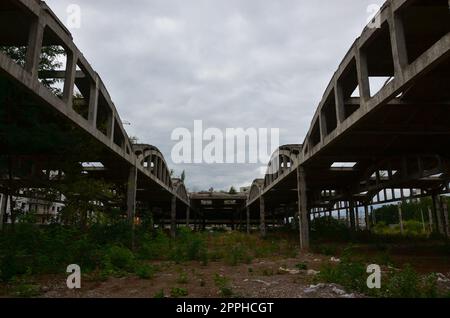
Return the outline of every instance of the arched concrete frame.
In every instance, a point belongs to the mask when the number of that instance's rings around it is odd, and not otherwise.
[[[301,145],[296,145],[293,144],[289,145],[284,145],[279,147],[272,155],[267,168],[264,180],[263,189],[269,186],[275,181],[279,178],[284,176],[287,173],[293,170],[297,167],[299,160],[299,155],[301,151]]]
[[[162,153],[161,153],[157,147],[151,145],[145,144],[136,144],[132,146],[137,157],[137,161],[142,167],[148,171],[160,181],[168,187],[173,189],[172,180],[170,177],[170,171]]]

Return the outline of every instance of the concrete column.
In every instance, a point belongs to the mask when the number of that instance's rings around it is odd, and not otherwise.
[[[350,229],[353,231],[357,230],[356,229],[355,214],[354,201],[350,199],[349,203],[349,207],[350,225]]]
[[[339,207],[337,212],[338,214],[338,220],[342,219],[341,218],[341,213]]]
[[[260,234],[262,237],[266,237],[266,233],[265,214],[265,201],[263,196],[261,194],[260,199]]]
[[[371,227],[370,225],[370,221],[368,207],[367,205],[364,205],[365,218],[366,230],[370,231]]]
[[[436,194],[435,193],[432,197],[433,205],[434,218],[436,221],[436,229],[439,234],[443,235],[445,234],[444,229],[442,222],[442,219],[441,204],[439,196]]]
[[[326,115],[322,113],[319,116],[319,121],[321,141],[323,142],[324,139],[327,135],[327,130]]]
[[[186,209],[186,226],[189,227],[190,223],[190,209],[189,205]]]
[[[67,105],[67,107],[72,108],[73,106],[73,93],[75,84],[76,72],[78,57],[75,52],[67,52],[67,61],[65,78],[63,92],[63,100]]]
[[[424,218],[423,209],[420,209],[421,214],[421,218],[422,224],[423,232],[426,233],[426,228]]]
[[[446,202],[444,200],[446,199],[442,198],[442,208],[444,220],[444,231],[446,235],[447,239],[448,238],[450,237],[450,229],[448,211],[448,206]]]
[[[346,215],[345,219],[347,227],[350,227],[349,213],[349,209],[350,208],[346,207]]]
[[[6,215],[7,206],[8,196],[5,194],[1,194],[0,211],[0,232],[3,228],[4,218]]]
[[[431,207],[428,207],[428,212],[429,224],[430,232],[431,234],[434,230],[433,221],[432,211]]]
[[[171,225],[170,229],[171,237],[174,238],[176,237],[176,196],[174,195],[171,200]]]
[[[391,5],[391,11],[388,20],[390,32],[390,36],[392,51],[393,63],[394,61],[395,77],[403,79],[403,70],[408,64],[408,59],[406,42],[403,23],[400,16],[399,16],[393,11]]]
[[[112,143],[114,140],[115,119],[115,117],[113,113],[112,112],[108,112],[107,125],[106,129],[107,131],[107,136]]]
[[[346,115],[345,110],[345,106],[344,95],[342,87],[342,86],[337,79],[335,83],[335,89],[334,91],[335,95],[336,113],[337,121],[338,125],[344,121]]]
[[[40,61],[40,54],[42,49],[42,45],[44,32],[44,27],[43,22],[40,18],[35,18],[30,28],[28,42],[25,65],[25,70],[32,75],[33,79],[37,80],[38,76],[38,69]]]
[[[355,212],[355,225],[357,230],[361,229],[360,228],[359,219],[359,209],[357,206],[354,210]]]
[[[137,179],[137,170],[136,166],[131,166],[129,172],[128,182],[127,189],[127,213],[128,219],[132,225],[133,230],[134,228],[134,221],[136,206],[136,201]]]
[[[370,99],[370,87],[368,67],[367,62],[367,58],[365,52],[359,49],[356,49],[356,54],[357,74],[359,87],[361,100],[361,106],[368,100]]]
[[[250,234],[250,211],[249,207],[246,207],[246,226],[247,234]]]
[[[305,171],[302,166],[298,166],[297,171],[297,180],[298,200],[299,222],[300,247],[302,250],[309,249],[309,225],[307,203],[307,195],[306,180]]]
[[[404,230],[402,214],[402,209],[401,204],[398,204],[398,213],[399,217],[400,231],[402,235],[404,234]]]
[[[88,120],[89,124],[93,127],[96,128],[97,119],[98,107],[98,96],[99,92],[98,85],[95,83],[91,83],[90,91],[89,104]]]
[[[370,209],[371,211],[372,220],[374,227],[376,224],[376,216],[375,212],[373,208],[373,207],[372,205]]]

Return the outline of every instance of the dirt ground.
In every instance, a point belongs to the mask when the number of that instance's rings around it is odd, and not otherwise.
[[[158,296],[171,297],[171,291],[176,288],[184,289],[188,294],[184,297],[193,298],[215,298],[224,296],[222,288],[217,284],[215,277],[222,277],[228,281],[227,286],[231,294],[225,295],[229,297],[264,298],[357,298],[365,296],[352,293],[335,284],[329,284],[317,283],[314,278],[317,274],[322,264],[339,261],[338,257],[327,256],[318,254],[309,253],[299,255],[295,258],[284,259],[277,257],[261,259],[255,259],[249,264],[240,264],[236,266],[226,265],[222,262],[211,262],[206,265],[196,262],[189,262],[178,264],[171,262],[149,262],[149,264],[156,265],[159,269],[152,279],[143,279],[131,274],[119,278],[111,277],[104,281],[95,280],[87,275],[83,275],[81,289],[75,290],[69,290],[66,285],[66,275],[45,275],[33,278],[33,283],[39,286],[39,297],[50,298],[80,297],[85,298],[152,298]],[[425,248],[421,250],[398,247],[390,252],[397,267],[405,263],[410,263],[419,272],[423,274],[433,272],[442,273],[440,277],[441,283],[446,284],[450,292],[450,259],[446,257],[440,257]],[[7,286],[1,286],[4,296],[8,297]],[[298,264],[308,265],[306,270],[299,270]],[[364,254],[371,255],[371,250],[365,250]]]

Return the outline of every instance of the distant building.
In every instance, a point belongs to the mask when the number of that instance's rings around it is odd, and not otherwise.
[[[37,219],[36,222],[38,224],[48,224],[55,219],[64,207],[63,200],[59,200],[62,202],[51,202],[44,200],[40,199],[23,197],[18,196],[13,198],[14,205],[12,208],[19,211],[25,215],[31,212],[34,213]],[[11,223],[11,203],[8,197],[2,194],[1,197],[0,202],[5,199],[7,200],[6,209],[6,214],[4,217],[4,223]]]

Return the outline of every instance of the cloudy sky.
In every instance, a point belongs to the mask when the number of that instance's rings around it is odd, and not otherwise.
[[[231,185],[238,187],[248,184],[261,175],[261,164],[173,164],[170,151],[177,142],[171,140],[171,132],[180,126],[193,130],[194,120],[202,120],[205,127],[230,128],[280,128],[280,144],[302,143],[316,108],[331,77],[350,46],[366,24],[371,12],[368,8],[373,4],[381,5],[383,0],[126,0],[46,0],[48,4],[66,25],[69,21],[68,6],[75,3],[81,10],[81,28],[70,28],[75,42],[105,83],[122,119],[132,124],[125,127],[129,135],[139,137],[139,142],[153,144],[161,150],[177,176],[185,169],[187,186],[194,191],[211,188],[228,190]]]

